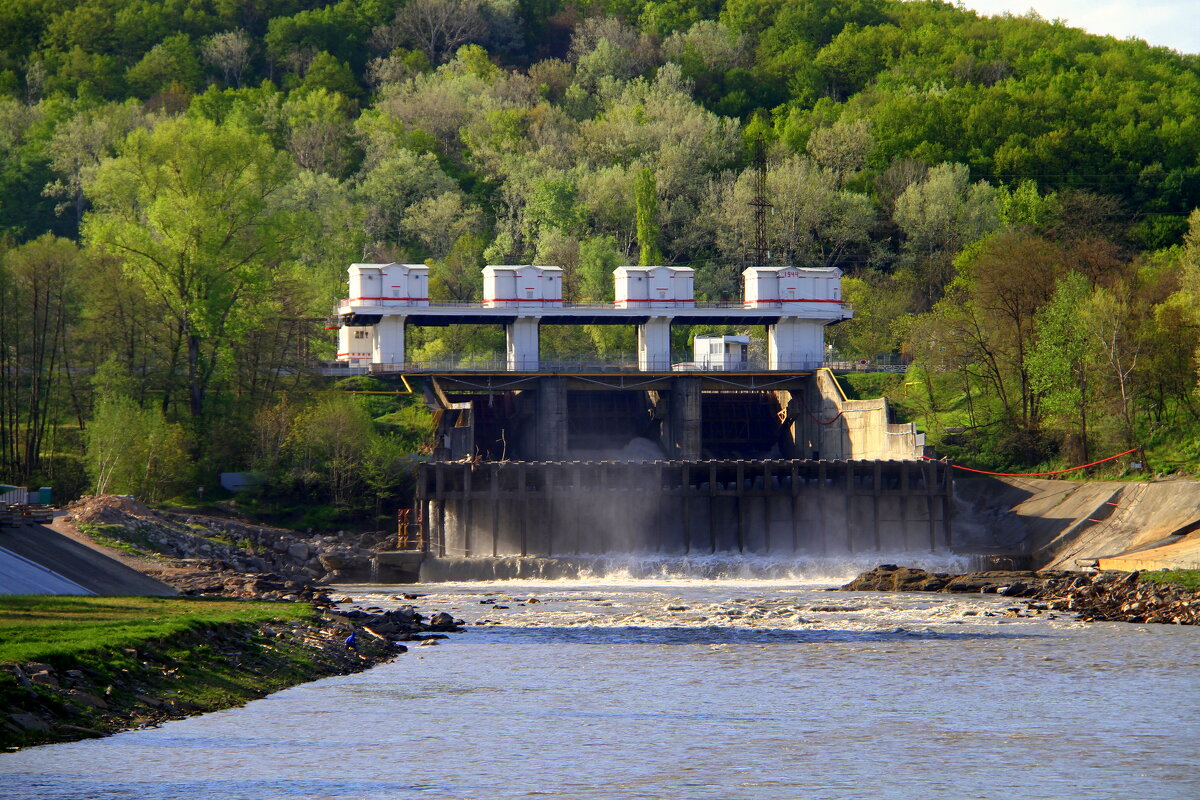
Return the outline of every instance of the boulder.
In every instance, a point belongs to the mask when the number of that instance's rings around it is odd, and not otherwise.
[[[8,714],[7,720],[18,728],[25,731],[39,733],[46,733],[50,731],[50,725],[43,719],[32,713],[27,712]]]
[[[105,709],[109,706],[105,700],[93,694],[83,691],[75,690],[67,693],[67,698],[77,704],[89,707],[101,709]]]
[[[35,684],[56,688],[60,687],[59,681],[50,670],[44,669],[33,673],[29,676],[29,680]]]
[[[451,615],[445,612],[437,612],[429,619],[429,630],[452,630],[456,627],[455,620]]]

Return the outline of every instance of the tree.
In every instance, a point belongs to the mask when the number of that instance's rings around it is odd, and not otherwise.
[[[838,266],[865,251],[877,214],[868,196],[839,188],[835,174],[803,156],[792,156],[769,168],[766,179],[767,191],[772,207],[767,219],[767,233],[773,259],[777,262],[808,266]],[[740,263],[753,248],[754,236],[753,212],[754,171],[747,169],[738,176],[736,182],[717,185],[718,192],[705,205],[704,226],[710,228],[716,246],[727,259]]]
[[[301,168],[325,173],[339,178],[345,175],[354,156],[351,139],[353,128],[351,117],[353,104],[343,95],[320,88],[302,92],[293,92],[283,106],[288,129],[287,146]]]
[[[167,38],[155,46],[135,65],[126,72],[126,80],[139,96],[146,98],[175,86],[181,87],[188,93],[199,86],[202,78],[202,71],[193,46],[186,35],[178,34]]]
[[[253,53],[253,44],[248,34],[243,30],[216,33],[205,41],[201,49],[202,55],[207,62],[221,71],[225,84],[241,88],[243,75],[251,60]]]
[[[388,51],[401,44],[412,45],[423,51],[432,64],[441,64],[463,44],[480,41],[487,33],[487,26],[481,14],[479,0],[412,0],[398,9],[390,29],[378,33],[376,37],[389,44]]]
[[[1079,272],[1071,272],[1060,281],[1054,295],[1035,315],[1037,339],[1027,359],[1032,389],[1038,393],[1049,410],[1062,414],[1078,414],[1082,461],[1090,462],[1088,435],[1088,412],[1091,401],[1089,379],[1095,347],[1080,324],[1080,314],[1088,304],[1092,291],[1091,283]]]
[[[99,393],[94,413],[86,430],[87,468],[96,494],[118,493],[136,495],[150,503],[161,502],[188,486],[190,475],[186,434],[180,426],[167,422],[160,408],[139,406],[122,394]]]
[[[430,297],[436,300],[448,300],[452,302],[466,302],[477,301],[482,295],[482,279],[484,240],[476,234],[467,233],[460,235],[444,259],[431,261],[430,280]]]
[[[302,411],[288,431],[285,448],[293,473],[298,481],[311,487],[327,489],[329,501],[339,508],[350,508],[362,480],[359,465],[376,436],[372,421],[363,404],[356,396],[335,394],[323,398]]]
[[[456,185],[441,169],[435,156],[427,153],[421,154],[405,149],[398,149],[393,154],[382,159],[363,175],[357,189],[368,204],[367,228],[369,236],[376,241],[398,242],[404,234],[404,216],[410,206],[418,202],[456,189]]]
[[[468,234],[478,234],[482,228],[482,214],[477,205],[466,202],[462,192],[452,191],[418,201],[406,210],[402,223],[403,229],[418,240],[434,258],[444,258],[461,237]]]
[[[1027,179],[1020,181],[1015,187],[1000,187],[996,193],[996,205],[997,215],[1002,226],[1008,228],[1024,228],[1030,230],[1040,229],[1051,223],[1060,210],[1056,192],[1040,195],[1036,182]]]
[[[84,189],[94,206],[83,222],[87,242],[122,259],[127,276],[144,285],[169,313],[175,325],[175,338],[170,346],[173,379],[181,358],[186,367],[185,385],[192,417],[201,418],[206,393],[228,342],[230,324],[243,305],[253,302],[269,285],[272,269],[286,257],[288,244],[305,224],[303,214],[290,213],[281,201],[295,171],[287,155],[276,151],[264,137],[234,124],[219,125],[205,120],[182,118],[162,122],[152,130],[135,130],[126,140],[117,157],[102,163]],[[171,389],[168,385],[163,407],[169,407]]]
[[[644,167],[638,172],[635,184],[635,199],[638,243],[639,247],[639,263],[644,266],[661,264],[663,259],[659,244],[660,229],[658,222],[658,206],[657,185],[653,171],[648,167]]]
[[[292,79],[285,81],[285,86],[301,92],[325,91],[355,98],[362,93],[357,80],[348,64],[325,52],[319,52],[308,64],[304,71],[303,78],[297,82]]]
[[[76,295],[83,270],[79,250],[73,242],[47,235],[7,251],[0,262],[0,468],[23,481],[32,478],[40,467],[47,432],[80,398],[73,385],[69,329],[78,313]],[[82,425],[82,410],[76,405],[75,419]],[[66,383],[67,397],[62,395]]]
[[[1116,390],[1124,443],[1131,447],[1135,442],[1134,417],[1134,403],[1135,399],[1133,378],[1141,352],[1141,343],[1130,320],[1130,306],[1126,298],[1102,287],[1097,287],[1080,311],[1080,322],[1088,337],[1099,352],[1104,373],[1111,387]]]
[[[103,159],[114,155],[118,146],[133,129],[147,124],[146,116],[135,100],[121,104],[110,104],[83,111],[58,126],[47,146],[51,166],[59,179],[45,187],[44,194],[66,199],[57,209],[60,214],[70,207],[74,212],[76,228],[81,225],[86,204],[83,188],[85,174],[96,167]]]
[[[970,183],[968,167],[961,164],[940,164],[929,171],[921,182],[910,185],[896,201],[893,218],[905,235],[904,251],[915,273],[922,298],[930,305],[938,299],[951,275],[951,260],[956,252],[995,228],[997,223],[994,201],[994,190],[984,182]]]
[[[806,147],[807,151],[820,166],[830,170],[836,180],[837,185],[841,187],[865,166],[872,149],[874,140],[870,132],[870,125],[865,119],[860,119],[850,122],[839,120],[829,127],[818,128],[810,134]]]
[[[613,272],[621,263],[622,255],[614,238],[610,234],[584,239],[579,246],[580,300],[603,301],[612,300],[614,296]]]

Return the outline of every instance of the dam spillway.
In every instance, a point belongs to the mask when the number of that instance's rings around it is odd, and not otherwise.
[[[638,553],[680,556],[702,554],[810,555],[937,550],[950,547],[953,493],[948,467],[940,462],[885,461],[761,460],[648,461],[430,462],[419,465],[416,495],[422,521],[420,549],[433,557],[560,557]]]

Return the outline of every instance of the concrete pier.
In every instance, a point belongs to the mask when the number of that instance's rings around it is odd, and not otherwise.
[[[937,462],[764,460],[688,461],[639,462],[434,462],[420,465],[416,495],[425,523],[423,538],[425,550],[438,557],[559,556],[652,553],[670,555],[737,553],[767,555],[890,552],[949,549],[951,544],[952,486],[946,465]]]

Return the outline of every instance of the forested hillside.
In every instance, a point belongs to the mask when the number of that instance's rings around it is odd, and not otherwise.
[[[402,493],[408,455],[421,445],[422,411],[401,399],[332,393],[306,369],[334,349],[322,321],[343,289],[346,265],[359,260],[428,261],[435,298],[477,299],[484,263],[559,263],[568,300],[611,297],[611,269],[649,254],[697,268],[697,293],[708,300],[735,297],[752,248],[752,153],[767,149],[772,262],[843,268],[856,319],[829,331],[843,355],[902,354],[916,361],[890,391],[944,449],[995,467],[1069,461],[1145,444],[1154,469],[1200,467],[1196,356],[1200,303],[1200,57],[1084,33],[1034,16],[985,18],[946,3],[885,0],[618,0],[564,4],[556,0],[166,0],[0,0],[0,480],[168,497],[214,483],[217,472],[252,468],[270,477],[272,492],[348,512],[382,511]],[[500,351],[502,334],[453,330],[413,338],[414,358]],[[592,331],[547,342],[555,352],[613,352],[631,346],[631,334]]]

